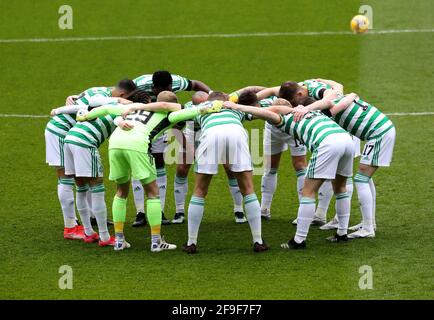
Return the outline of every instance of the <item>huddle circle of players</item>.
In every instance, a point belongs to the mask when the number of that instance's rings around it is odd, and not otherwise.
[[[298,82],[288,81],[277,87],[248,86],[229,94],[213,91],[201,81],[188,79],[165,71],[158,71],[132,80],[123,79],[114,87],[94,87],[67,98],[65,106],[53,109],[45,130],[46,150],[46,162],[57,169],[58,181],[58,196],[64,219],[64,238],[113,247],[117,251],[130,248],[124,234],[129,189],[132,189],[137,213],[133,227],[149,224],[151,231],[151,252],[176,249],[176,245],[168,243],[161,235],[161,225],[183,223],[189,171],[193,162],[195,174],[194,190],[188,206],[188,239],[182,250],[188,253],[196,253],[199,227],[204,213],[205,200],[213,175],[217,174],[219,163],[224,165],[233,202],[235,223],[248,223],[252,234],[254,252],[262,252],[270,249],[262,237],[261,219],[271,219],[270,207],[277,184],[277,173],[282,153],[289,148],[295,173],[299,203],[298,214],[293,223],[297,225],[296,234],[280,246],[285,249],[305,249],[310,224],[319,225],[321,230],[337,229],[335,235],[326,239],[332,242],[345,242],[349,239],[375,237],[376,224],[375,217],[376,192],[372,177],[378,167],[387,167],[391,163],[396,133],[394,125],[386,115],[354,93],[344,94],[343,85],[331,80],[315,79]],[[260,204],[254,189],[251,158],[246,131],[243,126],[243,120],[265,119],[264,142],[265,169],[262,178]],[[177,130],[175,136],[180,143],[174,186],[176,213],[171,221],[164,216],[167,179],[164,160],[164,154],[167,143],[165,132],[169,129]],[[109,138],[109,179],[118,186],[112,202],[113,222],[107,220],[102,164],[98,149]],[[362,215],[362,223],[348,228],[354,181]],[[195,91],[190,102],[181,106],[175,93],[181,91]],[[332,195],[336,198],[335,215],[328,223],[325,218]],[[357,173],[353,176],[353,162],[355,157],[361,157]],[[114,235],[110,236],[107,226],[114,223]],[[360,140],[366,142],[360,155]],[[81,225],[75,215],[75,205],[80,217]],[[307,149],[311,152],[310,161],[306,161]],[[94,231],[93,225],[97,225],[98,233]]]

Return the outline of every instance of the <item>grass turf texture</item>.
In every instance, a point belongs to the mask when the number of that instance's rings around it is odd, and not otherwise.
[[[126,236],[133,246],[129,251],[117,253],[110,249],[62,239],[62,218],[57,196],[54,170],[45,165],[44,129],[47,119],[26,119],[2,118],[0,131],[2,174],[0,200],[2,206],[0,232],[4,246],[0,252],[0,298],[99,299],[291,299],[330,298],[361,299],[434,298],[433,244],[432,235],[433,186],[425,182],[434,180],[432,166],[433,152],[434,117],[392,117],[398,132],[392,168],[378,171],[374,178],[377,185],[377,237],[339,245],[329,244],[324,240],[330,233],[311,228],[307,251],[287,252],[278,247],[296,231],[289,223],[296,216],[295,177],[287,152],[282,160],[278,186],[272,208],[272,220],[263,224],[264,237],[272,250],[261,255],[252,253],[248,226],[233,224],[232,203],[223,169],[213,180],[206,203],[205,213],[199,236],[199,254],[194,257],[179,251],[156,254],[149,253],[149,230],[126,227]],[[0,44],[2,93],[0,99],[1,113],[47,114],[53,106],[62,105],[64,97],[92,86],[109,85],[126,76],[133,77],[162,68],[206,82],[214,89],[229,91],[248,85],[276,85],[287,79],[301,80],[314,77],[332,78],[344,83],[347,92],[355,91],[385,112],[407,112],[430,111],[433,103],[431,92],[434,62],[432,33],[353,36],[346,35],[158,40],[150,40]],[[63,1],[18,1],[0,3],[0,39],[45,37],[190,34],[259,32],[326,31],[348,31],[350,18],[358,12],[359,1],[290,1],[270,1],[259,3],[247,1],[217,1],[210,3],[195,1],[124,1],[120,7],[116,1],[69,1],[74,10],[74,30],[62,31],[57,28],[58,10]],[[413,29],[432,28],[432,3],[425,1],[390,1],[372,1],[376,29]],[[181,246],[187,239],[187,224],[162,227],[168,240]],[[58,289],[59,266],[71,265],[74,272],[74,290]],[[359,270],[361,265],[371,265],[374,272],[374,290],[359,290]],[[173,186],[174,166],[169,166],[166,212],[169,217],[174,215]],[[115,185],[106,181],[106,193],[109,215]],[[351,222],[356,224],[361,219],[354,193]],[[134,205],[130,196],[128,222],[134,220]],[[101,148],[108,177],[107,144]],[[247,123],[247,128],[263,128],[263,122]],[[260,197],[260,176],[255,176],[255,187]],[[189,95],[181,94],[182,101],[187,101]],[[193,174],[189,180],[191,196]]]

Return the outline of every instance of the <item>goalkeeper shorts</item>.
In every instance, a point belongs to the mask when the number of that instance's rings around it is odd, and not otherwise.
[[[109,156],[110,172],[109,179],[116,182],[118,184],[122,184],[128,182],[131,178],[135,180],[139,180],[144,184],[148,184],[156,180],[156,170],[152,155],[142,152],[124,149],[109,149]]]

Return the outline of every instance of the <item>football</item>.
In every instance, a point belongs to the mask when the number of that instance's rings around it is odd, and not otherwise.
[[[366,16],[362,15],[357,15],[353,17],[350,24],[351,28],[351,30],[355,33],[364,33],[368,31],[369,25],[369,20]]]

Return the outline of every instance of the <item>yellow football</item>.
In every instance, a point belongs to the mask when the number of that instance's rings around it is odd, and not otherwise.
[[[366,16],[362,15],[357,15],[352,18],[350,26],[351,26],[351,30],[355,33],[364,33],[368,31],[369,25],[369,20]]]

